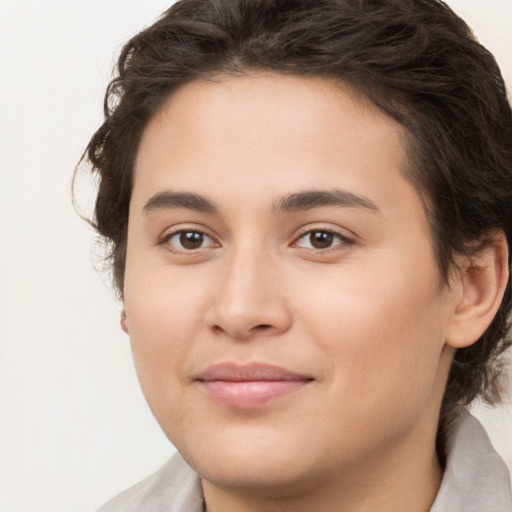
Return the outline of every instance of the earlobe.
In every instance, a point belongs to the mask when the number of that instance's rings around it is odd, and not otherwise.
[[[129,332],[127,322],[127,318],[125,310],[123,309],[121,312],[121,317],[120,322],[122,330],[127,334],[129,334]]]
[[[500,231],[484,243],[476,255],[470,261],[466,258],[457,271],[453,287],[456,291],[455,304],[447,335],[446,344],[455,348],[462,348],[472,345],[480,338],[492,321],[501,303],[509,277],[507,240],[504,233]]]

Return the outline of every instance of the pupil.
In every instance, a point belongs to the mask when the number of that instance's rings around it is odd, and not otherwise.
[[[203,234],[196,232],[183,232],[180,236],[180,242],[183,247],[187,249],[195,249],[200,248],[203,242]]]
[[[334,234],[327,232],[318,231],[311,233],[310,237],[310,241],[312,246],[319,249],[323,249],[331,247],[333,240]]]

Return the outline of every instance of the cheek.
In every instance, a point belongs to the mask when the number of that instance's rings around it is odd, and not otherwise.
[[[191,328],[200,324],[201,313],[207,289],[208,276],[201,272],[195,267],[184,268],[178,272],[172,271],[172,267],[165,267],[161,261],[139,258],[145,263],[131,265],[130,259],[127,263],[124,292],[126,311],[129,322],[130,335],[136,338],[146,338],[152,340],[152,344],[175,345],[172,341],[186,333],[190,333]]]
[[[153,274],[152,270],[139,267],[132,273],[131,268],[127,266],[125,293],[125,304],[130,338],[135,366],[142,388],[153,410],[156,402],[163,403],[173,397],[165,395],[178,387],[182,363],[198,338],[203,324],[203,305],[205,301],[205,290],[202,279],[191,280],[191,276],[178,276],[170,272]]]
[[[336,389],[345,396],[358,402],[363,398],[369,407],[379,407],[380,403],[396,404],[397,408],[413,399],[426,400],[436,379],[439,360],[444,343],[444,334],[446,325],[444,300],[437,287],[437,270],[433,265],[425,266],[426,271],[419,276],[416,266],[402,264],[397,269],[397,258],[381,261],[374,271],[367,265],[361,273],[355,267],[330,273],[329,279],[302,280],[303,290],[295,290],[295,296],[304,298],[298,303],[303,315],[299,315],[310,339],[317,340],[330,362],[330,373]]]

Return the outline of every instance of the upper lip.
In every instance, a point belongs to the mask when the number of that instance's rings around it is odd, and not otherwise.
[[[310,376],[295,372],[291,370],[277,366],[260,363],[253,363],[242,365],[229,362],[216,364],[209,367],[196,376],[196,380],[205,382],[212,381],[225,381],[240,382],[263,381],[309,381],[314,379]]]

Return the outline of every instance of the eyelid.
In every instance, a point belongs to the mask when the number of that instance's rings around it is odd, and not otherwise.
[[[307,250],[318,252],[325,252],[339,250],[342,248],[355,243],[355,236],[348,236],[339,229],[325,226],[307,226],[302,228],[294,238],[291,244],[292,247],[298,247]],[[298,245],[300,240],[306,236],[316,232],[322,232],[331,234],[339,239],[340,243],[324,249],[316,248],[301,247]]]
[[[170,231],[166,231],[158,240],[157,245],[163,246],[170,251],[177,254],[194,254],[198,252],[212,249],[220,246],[220,244],[215,236],[208,231],[211,231],[203,227],[182,225],[184,226],[175,226]],[[186,232],[193,233],[198,233],[210,239],[212,243],[208,244],[208,246],[195,249],[181,249],[174,246],[170,243],[171,238]]]
[[[166,249],[177,254],[186,254],[190,255],[201,252],[213,249],[221,246],[217,236],[211,232],[211,230],[203,226],[191,225],[184,225],[173,226],[173,227],[165,231],[163,235],[158,238],[157,245],[165,246]],[[346,235],[342,229],[324,225],[308,225],[302,227],[294,237],[292,241],[289,245],[292,247],[297,247],[306,250],[325,253],[331,251],[341,250],[347,246],[352,245],[356,242],[356,235]],[[174,236],[187,232],[190,232],[202,234],[210,240],[207,246],[194,249],[181,249],[169,243]],[[322,232],[329,233],[338,239],[338,243],[326,248],[302,247],[299,244],[300,240],[306,236],[315,232]]]

